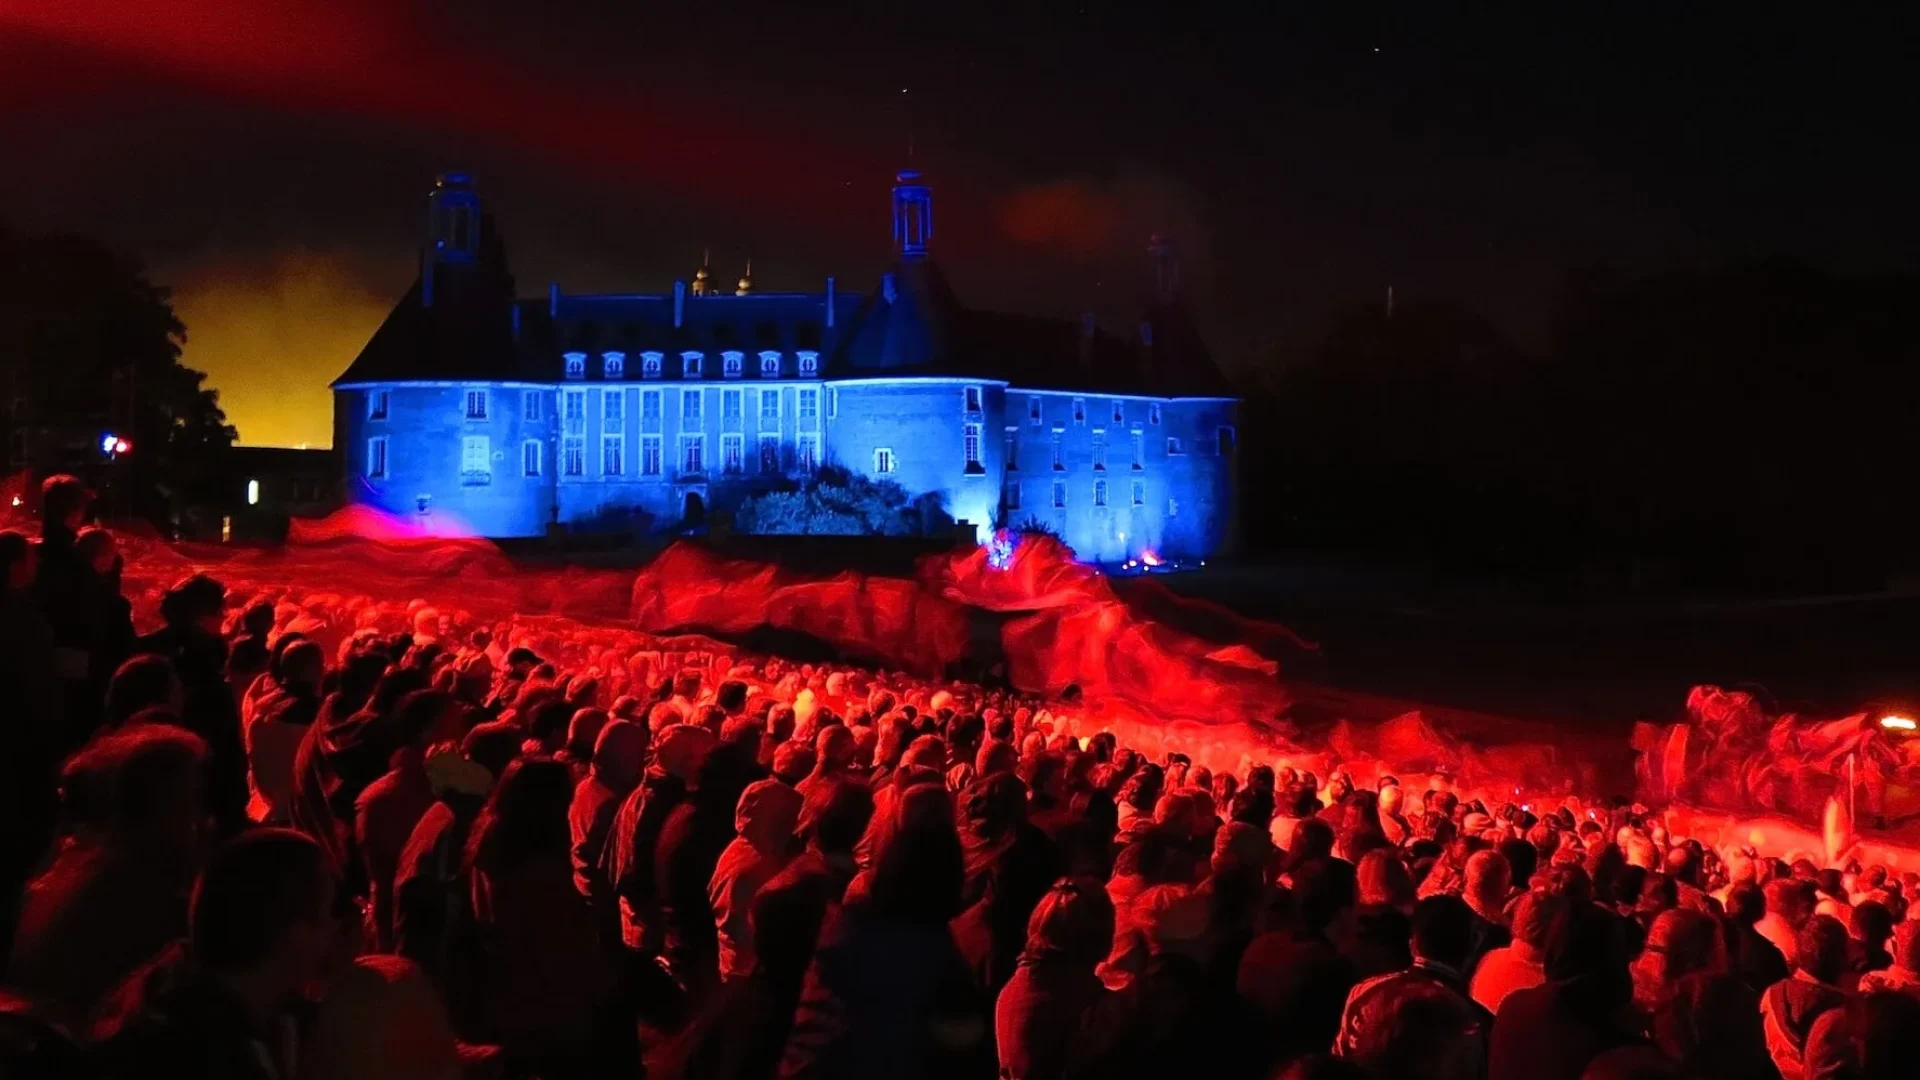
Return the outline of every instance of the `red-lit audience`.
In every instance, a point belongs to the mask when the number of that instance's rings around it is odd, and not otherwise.
[[[1038,702],[962,684],[750,658],[673,669],[650,686],[563,671],[485,630],[456,641],[361,633],[334,647],[287,631],[268,605],[229,616],[222,586],[198,576],[168,592],[160,631],[136,639],[106,542],[80,530],[85,494],[52,483],[43,538],[0,532],[4,774],[5,974],[0,993],[0,1077],[430,1078],[1154,1078],[1856,1078],[1908,1076],[1920,1058],[1920,924],[1908,916],[1915,874],[1716,851],[1668,834],[1654,814],[1616,803],[1533,809],[1460,798],[1444,780],[1363,784],[1268,766],[1218,773],[1060,729]]]

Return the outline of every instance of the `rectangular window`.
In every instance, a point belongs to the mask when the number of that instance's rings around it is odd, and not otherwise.
[[[1121,424],[1125,423],[1124,406],[1122,400],[1116,399],[1112,401],[1111,415],[1113,424]]]
[[[1008,511],[1016,511],[1020,509],[1020,483],[1016,480],[1006,480],[1003,485],[1003,508]]]
[[[1169,517],[1178,517],[1179,505],[1177,499],[1169,496],[1167,515]]]
[[[623,426],[624,401],[625,395],[623,390],[603,391],[603,426],[607,429],[617,429]]]
[[[976,414],[982,411],[982,388],[977,386],[967,386],[964,392],[963,406],[965,413]]]
[[[703,392],[699,390],[684,390],[682,396],[681,425],[683,429],[694,429],[701,426]]]
[[[563,428],[565,433],[571,435],[583,435],[585,427],[585,405],[586,391],[582,389],[568,389],[562,391]]]
[[[379,479],[388,476],[388,439],[384,436],[367,439],[366,475],[370,478]]]
[[[1149,404],[1149,424],[1158,426],[1161,422],[1161,406],[1158,402]]]
[[[1109,486],[1107,480],[1103,479],[1094,480],[1093,492],[1094,504],[1095,508],[1103,508],[1108,506]]]
[[[1064,427],[1057,426],[1053,429],[1051,442],[1052,460],[1052,470],[1057,471],[1065,471],[1064,448]]]
[[[740,378],[743,373],[743,354],[736,351],[723,352],[723,375],[727,378]]]
[[[1086,423],[1086,399],[1075,397],[1072,403],[1072,414],[1073,422],[1077,425],[1082,425]]]
[[[1137,427],[1131,431],[1132,451],[1132,459],[1131,468],[1136,471],[1144,470],[1144,448],[1145,444],[1143,431]]]
[[[1143,481],[1134,479],[1131,483],[1131,505],[1138,507],[1144,505],[1145,497],[1145,486]]]
[[[1066,481],[1057,479],[1052,482],[1052,506],[1056,509],[1063,509],[1066,505]]]
[[[585,441],[583,436],[565,436],[562,441],[562,474],[567,477],[584,477],[584,449]]]
[[[602,440],[602,471],[604,476],[615,477],[624,475],[624,435],[603,435]]]
[[[818,429],[818,389],[799,389],[797,413],[800,429],[810,431]]]
[[[469,389],[465,395],[465,404],[464,415],[467,420],[485,420],[488,416],[488,392],[484,389]]]
[[[892,474],[895,470],[895,461],[893,449],[883,447],[873,450],[873,471],[877,474]]]
[[[1216,448],[1218,453],[1223,456],[1232,454],[1237,446],[1237,434],[1235,428],[1231,426],[1220,426],[1217,430]]]
[[[975,423],[966,423],[963,428],[963,445],[965,465],[965,472],[970,475],[979,475],[985,473],[981,460],[981,447],[982,425]]]
[[[1179,437],[1169,436],[1167,439],[1167,453],[1171,456],[1179,455],[1184,453],[1183,447]]]
[[[388,418],[390,401],[390,392],[386,390],[376,390],[370,392],[368,396],[368,410],[367,419],[372,420],[384,420]]]
[[[536,440],[526,440],[523,444],[523,477],[537,477],[541,475],[542,455],[542,444]]]
[[[1091,435],[1092,459],[1092,469],[1097,472],[1104,472],[1106,468],[1106,433],[1104,429],[1094,429]]]
[[[1042,425],[1042,407],[1041,398],[1037,395],[1030,395],[1028,399],[1028,418],[1031,426],[1038,427]]]
[[[543,411],[542,400],[542,391],[528,390],[523,392],[523,420],[527,422],[539,422],[542,418]]]
[[[762,474],[776,474],[780,472],[780,437],[776,434],[761,434],[759,441],[759,469]]]
[[[827,414],[829,420],[837,419],[837,388],[832,387],[828,387],[826,391],[827,397]]]
[[[488,436],[464,436],[462,444],[461,471],[463,482],[470,483],[484,483],[490,480],[490,441]]]
[[[744,436],[739,434],[723,434],[722,439],[723,469],[724,473],[737,475],[744,472]]]
[[[761,422],[760,426],[763,430],[769,427],[777,428],[780,415],[780,390],[776,388],[761,390],[759,412]]]
[[[658,435],[643,435],[641,439],[641,450],[640,471],[643,476],[656,477],[662,474],[662,438]]]
[[[817,436],[803,434],[797,437],[796,446],[796,467],[803,472],[812,472],[818,465],[818,441]]]
[[[690,351],[682,353],[683,367],[683,378],[700,378],[701,372],[702,353]]]
[[[1003,454],[1006,471],[1018,471],[1018,448],[1017,429],[1010,426],[1006,428],[1003,443]]]
[[[742,431],[743,392],[738,389],[722,390],[722,418],[724,431]]]
[[[699,474],[704,472],[704,440],[702,436],[695,435],[682,437],[682,465],[681,470],[683,474]]]
[[[657,389],[641,390],[641,429],[643,433],[660,433],[662,429],[662,392]]]

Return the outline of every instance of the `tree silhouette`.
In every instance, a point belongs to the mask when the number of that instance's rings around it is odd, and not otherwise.
[[[91,238],[69,234],[20,232],[0,226],[0,390],[5,393],[7,471],[79,471],[102,488],[112,512],[166,520],[209,491],[216,479],[220,456],[236,438],[203,374],[179,363],[186,330],[172,310],[168,290],[150,283],[141,264]],[[107,431],[130,440],[131,452],[109,463],[99,444]]]

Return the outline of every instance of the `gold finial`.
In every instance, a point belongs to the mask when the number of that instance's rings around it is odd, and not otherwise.
[[[710,254],[708,249],[703,248],[703,256],[701,265],[697,270],[692,285],[692,294],[696,296],[704,296],[709,294],[710,290],[709,274]]]
[[[752,270],[750,258],[746,264],[745,273],[738,281],[735,296],[748,296],[752,290],[752,282],[751,278]]]

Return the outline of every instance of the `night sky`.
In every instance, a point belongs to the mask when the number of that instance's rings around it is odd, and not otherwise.
[[[472,168],[504,234],[521,291],[666,290],[711,248],[716,277],[729,282],[750,257],[759,289],[871,288],[888,257],[887,185],[909,154],[936,186],[936,255],[966,302],[1070,317],[1089,310],[1127,326],[1145,287],[1149,232],[1176,236],[1193,305],[1230,373],[1282,362],[1312,346],[1335,310],[1385,296],[1443,295],[1487,312],[1528,345],[1538,342],[1563,272],[1599,262],[1649,272],[1785,252],[1843,272],[1916,265],[1916,4],[1859,14],[1851,5],[1535,4],[1299,4],[655,3],[603,0],[0,0],[0,214],[18,226],[90,231],[146,259],[190,326],[185,361],[208,371],[245,443],[325,445],[331,429],[326,382],[343,369],[413,276],[427,188],[437,171]]]

